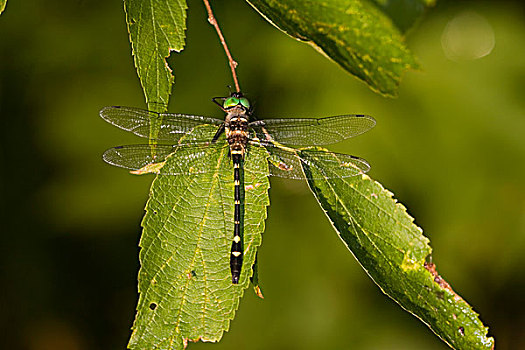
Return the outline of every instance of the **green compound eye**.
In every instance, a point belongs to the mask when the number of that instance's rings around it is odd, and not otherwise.
[[[250,109],[250,103],[248,99],[243,97],[242,96],[239,100],[240,104],[247,109]]]
[[[239,102],[239,98],[235,97],[229,97],[224,101],[223,106],[225,109],[233,107],[238,105],[240,101]]]

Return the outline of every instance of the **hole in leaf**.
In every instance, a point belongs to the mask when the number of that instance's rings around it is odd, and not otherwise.
[[[149,306],[149,307],[151,310],[155,310],[157,306],[157,304],[155,303],[151,303]]]
[[[464,332],[464,327],[459,327],[458,329],[459,333],[463,336],[465,335]]]

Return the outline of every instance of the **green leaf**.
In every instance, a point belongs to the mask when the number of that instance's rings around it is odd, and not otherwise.
[[[414,57],[405,46],[402,34],[394,24],[391,18],[375,4],[367,0],[328,0],[324,1],[302,0],[247,0],[264,18],[287,34],[299,40],[306,42],[334,61],[347,71],[363,81],[373,90],[387,96],[395,96],[401,77],[405,70],[419,68]]]
[[[0,0],[0,14],[4,11],[6,6],[7,0]]]
[[[166,60],[171,51],[182,51],[185,44],[186,14],[187,6],[185,0],[124,0],[126,19],[136,68],[145,96],[148,109],[159,112],[166,110],[174,78]]]
[[[227,330],[238,306],[240,298],[249,284],[257,249],[260,245],[266,214],[266,208],[269,204],[268,194],[269,184],[267,176],[255,175],[253,169],[259,169],[264,163],[267,171],[267,153],[264,148],[250,147],[250,156],[246,158],[244,174],[245,180],[244,246],[245,252],[240,282],[237,286],[232,284],[229,262],[233,230],[234,193],[233,168],[228,154],[229,148],[225,142],[222,152],[210,152],[204,159],[206,168],[213,170],[208,173],[193,175],[157,176],[153,183],[142,224],[143,232],[140,243],[141,250],[140,254],[139,291],[140,295],[132,334],[128,347],[132,349],[183,349],[187,341],[218,341]],[[199,138],[212,138],[217,127],[197,127],[192,134],[198,133]],[[177,167],[175,153],[165,163],[165,167]]]
[[[347,178],[341,177],[337,170],[325,170],[332,179],[308,180],[310,188],[341,238],[365,270],[382,291],[426,324],[443,340],[455,349],[492,349],[495,341],[487,336],[487,329],[467,302],[454,292],[448,283],[438,275],[434,265],[431,261],[431,250],[428,239],[422,234],[422,230],[414,224],[413,218],[408,215],[405,207],[393,198],[393,194],[366,175]],[[318,164],[322,169],[323,165],[307,149],[299,153],[308,161],[303,164],[306,175],[315,174],[318,170],[307,164]]]

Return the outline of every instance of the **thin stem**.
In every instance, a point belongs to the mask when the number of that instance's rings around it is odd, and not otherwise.
[[[228,59],[234,82],[235,86],[237,92],[240,92],[240,88],[235,70],[238,64],[231,55],[223,35],[221,31],[217,21],[214,16],[210,5],[208,0],[203,0],[208,13],[208,20],[211,25],[213,25],[216,30],[220,40]]]

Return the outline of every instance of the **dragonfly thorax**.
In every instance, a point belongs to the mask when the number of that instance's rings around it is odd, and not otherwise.
[[[245,110],[241,107],[234,107],[229,109],[225,121],[225,135],[228,142],[230,146],[231,153],[244,155],[244,150],[248,142],[248,117]]]

